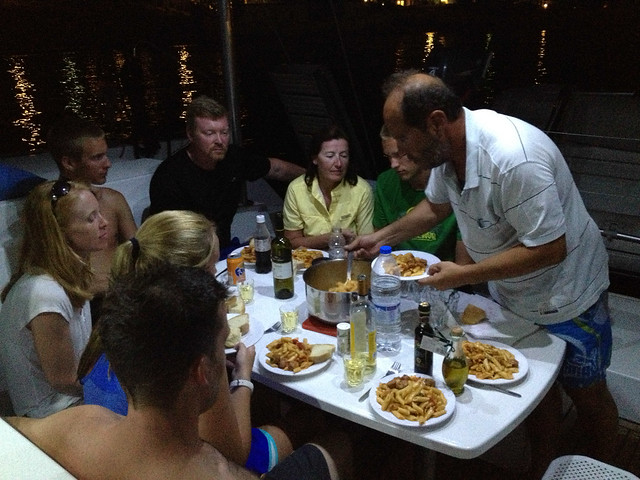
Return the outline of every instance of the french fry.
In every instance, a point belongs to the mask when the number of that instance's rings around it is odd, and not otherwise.
[[[427,262],[425,259],[414,256],[410,251],[404,254],[393,254],[400,270],[400,276],[406,276],[404,277],[421,275],[425,273],[427,266]]]
[[[292,251],[292,255],[293,259],[303,264],[303,268],[309,268],[311,265],[314,259],[319,258],[323,256],[322,252],[317,250],[309,250],[304,247],[299,247]]]
[[[479,379],[513,379],[513,374],[518,373],[519,369],[518,362],[510,351],[476,341],[476,342],[464,341],[463,344],[463,349],[470,364],[469,373]]]
[[[385,383],[380,383],[376,390],[376,399],[382,410],[391,412],[397,419],[415,421],[422,425],[430,419],[438,417],[446,413],[447,400],[442,392],[437,388],[432,380],[414,376],[403,375]]]

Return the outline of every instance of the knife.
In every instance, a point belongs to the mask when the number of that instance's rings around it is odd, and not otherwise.
[[[481,389],[482,387],[486,387],[490,389],[498,391],[521,399],[522,395],[518,393],[496,385],[487,384],[475,385],[476,384],[472,385],[467,384],[468,386],[472,386],[473,388],[477,388]]]

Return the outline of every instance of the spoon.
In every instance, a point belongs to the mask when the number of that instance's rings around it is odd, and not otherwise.
[[[346,277],[347,282],[350,282],[351,280],[352,265],[353,259],[353,252],[349,251],[347,255],[347,273]]]

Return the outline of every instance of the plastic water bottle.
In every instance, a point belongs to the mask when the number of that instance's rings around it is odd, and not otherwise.
[[[399,275],[399,268],[395,259],[391,252],[391,246],[381,246],[378,258],[374,261],[373,272],[374,276],[387,275]]]
[[[399,278],[389,275],[377,275],[372,279],[371,288],[371,297],[376,328],[377,330],[377,347],[378,351],[395,353],[400,351],[401,343],[401,317],[400,304],[401,282]]]
[[[334,259],[344,259],[346,256],[345,249],[344,249],[346,242],[344,235],[342,233],[342,229],[338,226],[333,226],[331,234],[329,238],[328,247],[329,258]]]

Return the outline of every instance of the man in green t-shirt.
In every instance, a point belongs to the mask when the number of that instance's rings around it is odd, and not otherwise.
[[[374,196],[374,208],[373,225],[375,229],[379,229],[395,221],[409,212],[425,197],[425,190],[430,173],[430,169],[425,169],[413,162],[405,155],[399,155],[396,139],[390,138],[384,125],[380,133],[384,155],[389,159],[391,168],[378,175]],[[397,250],[418,250],[433,254],[442,260],[456,260],[461,248],[465,251],[460,238],[455,217],[453,213],[433,229],[394,246]]]

